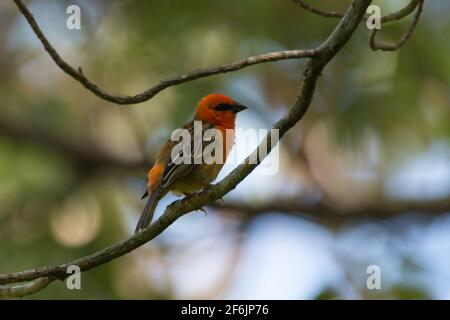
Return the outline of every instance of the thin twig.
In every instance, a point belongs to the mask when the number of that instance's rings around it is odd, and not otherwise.
[[[270,132],[258,147],[251,155],[220,182],[205,190],[190,197],[174,202],[167,207],[162,216],[147,228],[116,244],[85,257],[59,265],[42,267],[24,271],[0,275],[0,284],[29,281],[44,277],[63,279],[67,277],[66,268],[70,265],[78,265],[83,272],[99,266],[124,255],[155,238],[181,216],[198,209],[222,197],[233,189],[257,167],[264,157],[258,157],[261,147],[270,152],[277,143],[272,144]],[[315,89],[316,83],[323,69],[328,63],[342,48],[346,44],[361,21],[366,10],[372,0],[354,0],[345,14],[327,40],[317,49],[317,53],[314,58],[310,59],[304,71],[304,79],[299,93],[294,104],[288,113],[274,125],[274,129],[278,129],[280,138],[289,130],[300,121],[310,105]],[[252,162],[256,158],[256,163]]]
[[[45,49],[58,67],[63,71],[79,82],[87,89],[97,96],[110,102],[122,105],[137,104],[149,100],[164,89],[194,80],[218,74],[235,71],[258,64],[278,61],[283,60],[309,58],[313,57],[316,53],[315,49],[277,51],[249,57],[230,64],[219,65],[197,70],[183,75],[177,76],[163,80],[141,93],[131,96],[111,94],[107,92],[94,83],[85,76],[81,68],[75,69],[61,57],[48,40],[40,28],[33,15],[21,0],[13,0],[42,44]]]
[[[375,51],[377,50],[388,51],[393,51],[397,50],[404,45],[407,41],[412,35],[417,25],[421,15],[423,8],[424,0],[420,0],[416,2],[417,7],[417,11],[412,22],[410,26],[397,43],[392,44],[388,44],[380,42],[377,42],[375,38],[378,31],[378,29],[373,29],[369,40],[370,48]]]
[[[306,3],[302,0],[293,0],[294,3],[306,10],[318,15],[325,17],[338,18],[342,18],[343,16],[343,14],[338,12],[332,11],[326,11],[319,9],[316,8]]]
[[[31,295],[47,287],[54,279],[47,277],[39,278],[32,281],[22,284],[14,285],[0,285],[0,298],[20,298],[26,296]]]
[[[401,20],[403,18],[409,15],[415,9],[417,5],[421,0],[411,0],[406,6],[394,12],[381,17],[381,22],[384,23]],[[308,4],[303,0],[293,0],[294,3],[306,10],[318,15],[325,17],[338,18],[342,18],[343,14],[338,12],[332,11],[325,11],[314,7]],[[368,17],[366,14],[362,20],[366,21]]]
[[[123,169],[132,170],[148,167],[151,162],[149,158],[129,159],[112,155],[102,151],[101,148],[97,148],[94,142],[87,142],[79,143],[36,124],[32,122],[27,123],[19,121],[16,119],[7,117],[3,111],[0,115],[0,135],[17,140],[21,140],[39,145],[53,152],[57,152],[63,157],[70,160],[74,168],[79,170],[83,174],[94,172],[99,169],[104,169],[112,167],[123,167]]]
[[[363,207],[353,208],[341,208],[331,205],[325,201],[321,201],[311,204],[306,204],[297,198],[278,199],[274,202],[263,204],[257,204],[241,202],[232,202],[228,201],[222,204],[214,203],[210,206],[217,210],[222,210],[230,212],[235,212],[237,217],[242,218],[242,220],[247,221],[264,214],[271,213],[281,213],[306,219],[315,221],[323,225],[332,226],[344,224],[350,221],[361,220],[367,220],[374,221],[392,218],[405,213],[412,212],[417,212],[430,219],[443,214],[450,212],[450,197],[445,198],[432,201],[405,201],[382,200],[381,203],[371,204]]]

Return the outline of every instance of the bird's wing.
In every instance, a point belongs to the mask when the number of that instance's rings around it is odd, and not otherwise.
[[[202,136],[198,136],[194,135],[194,120],[182,127],[189,132],[191,139],[190,138],[191,143],[189,151],[190,153],[190,163],[184,163],[181,161],[183,156],[183,152],[173,156],[174,157],[170,156],[161,178],[160,185],[161,189],[167,189],[177,180],[185,176],[192,171],[195,167],[196,159],[203,156],[202,151],[208,144],[213,142],[213,140],[208,141],[204,141],[202,138],[204,131],[214,127],[210,124],[206,123],[202,123]],[[170,141],[171,145],[171,152],[173,147],[179,143],[181,143],[177,141]],[[197,139],[202,139],[199,142],[195,143]]]

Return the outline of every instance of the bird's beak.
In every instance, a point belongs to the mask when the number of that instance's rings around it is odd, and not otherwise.
[[[235,113],[235,114],[245,110],[248,109],[247,107],[235,101],[231,107],[232,112]]]

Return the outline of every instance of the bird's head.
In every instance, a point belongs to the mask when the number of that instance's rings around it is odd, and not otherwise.
[[[201,99],[197,105],[194,119],[197,120],[204,121],[220,126],[228,128],[234,128],[236,115],[238,113],[248,108],[235,101],[229,97],[222,94],[209,94]]]

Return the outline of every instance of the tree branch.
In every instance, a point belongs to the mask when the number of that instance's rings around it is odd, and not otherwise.
[[[157,94],[167,88],[201,78],[217,74],[235,71],[258,64],[283,60],[292,59],[310,58],[314,57],[317,53],[315,49],[277,51],[249,57],[233,63],[224,65],[220,65],[197,70],[183,75],[177,76],[163,80],[141,93],[131,96],[111,94],[107,92],[94,83],[85,76],[80,68],[77,70],[63,59],[49,42],[37,23],[33,15],[21,0],[13,0],[45,49],[55,63],[60,69],[83,85],[87,89],[97,96],[107,101],[121,105],[136,104],[149,100]]]
[[[406,6],[394,12],[384,16],[381,18],[381,22],[383,23],[401,20],[402,19],[410,14],[422,0],[411,0]],[[291,0],[296,4],[306,10],[318,15],[325,17],[338,18],[342,18],[343,14],[338,12],[332,11],[325,11],[314,7],[308,4],[303,0]],[[366,21],[368,16],[366,14],[362,20]]]
[[[22,140],[48,149],[53,152],[57,151],[61,155],[71,161],[74,167],[82,173],[86,174],[110,167],[118,167],[129,170],[133,170],[147,167],[152,162],[147,159],[140,159],[127,161],[123,159],[99,150],[93,143],[79,142],[72,141],[53,132],[44,129],[32,123],[22,123],[6,117],[0,113],[0,134],[9,138]]]
[[[414,5],[413,9],[417,7],[417,11],[412,22],[410,26],[397,43],[393,44],[388,44],[376,42],[375,38],[378,31],[378,29],[373,29],[370,38],[369,42],[371,50],[393,51],[397,50],[407,42],[407,41],[412,35],[418,23],[421,14],[423,9],[424,0],[416,0],[409,3]]]
[[[272,145],[270,132],[258,147],[248,158],[220,182],[207,189],[188,198],[176,201],[169,205],[161,216],[147,228],[130,237],[104,249],[82,258],[55,266],[47,266],[23,271],[0,275],[0,284],[5,284],[28,281],[47,277],[51,279],[63,279],[67,277],[66,268],[71,265],[77,265],[83,272],[99,266],[124,255],[155,238],[181,216],[198,209],[222,197],[233,189],[254,170],[253,169],[265,158],[258,156],[262,147],[269,152],[276,144]],[[310,59],[304,71],[304,79],[300,91],[293,106],[287,114],[272,127],[278,130],[280,138],[302,118],[310,105],[315,89],[316,82],[323,69],[327,64],[342,48],[350,38],[362,19],[367,8],[372,0],[354,0],[345,14],[327,40],[316,49],[312,59]],[[21,1],[15,0],[16,4]]]
[[[293,2],[304,9],[313,13],[324,17],[341,18],[343,17],[343,14],[338,12],[332,11],[326,11],[319,9],[316,8],[306,3],[302,0],[293,0]]]
[[[31,295],[47,287],[53,280],[47,277],[42,277],[24,284],[9,286],[0,285],[0,298],[20,298],[29,295]]]
[[[228,201],[223,204],[211,204],[217,210],[225,210],[234,212],[245,220],[249,220],[264,214],[271,213],[283,213],[312,220],[324,225],[334,226],[351,221],[358,220],[377,220],[388,219],[401,214],[414,212],[415,213],[423,213],[432,218],[436,216],[450,212],[450,197],[432,201],[397,201],[392,200],[384,201],[375,205],[370,205],[353,209],[336,208],[325,201],[320,201],[309,205],[296,199],[279,199],[273,203],[255,205],[247,203],[230,202]]]
[[[391,44],[377,43],[375,39],[378,29],[373,29],[369,41],[369,45],[372,50],[393,51],[397,50],[406,43],[411,36],[418,22],[423,8],[424,0],[411,0],[406,6],[396,11],[385,16],[381,17],[381,23],[385,23],[390,22],[401,20],[410,14],[418,7],[417,12],[411,25],[403,35],[399,42],[395,44]],[[331,11],[330,12],[321,10],[314,7],[306,3],[302,0],[293,0],[294,3],[306,10],[318,15],[325,17],[338,18],[342,17],[342,14],[337,12]],[[364,20],[367,20],[368,16],[364,16]]]

